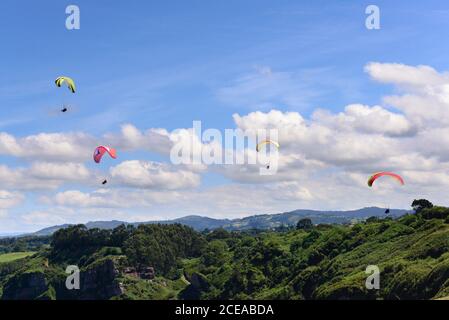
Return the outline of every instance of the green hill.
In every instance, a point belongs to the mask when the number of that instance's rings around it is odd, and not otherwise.
[[[434,207],[395,219],[374,217],[351,225],[317,225],[301,224],[302,229],[290,228],[274,231],[263,230],[239,231],[234,232],[221,229],[200,233],[180,224],[164,225],[120,226],[112,230],[88,229],[82,226],[74,226],[57,231],[53,236],[50,248],[44,248],[36,255],[7,263],[0,264],[0,291],[3,299],[229,299],[437,299],[449,296],[449,208]],[[70,291],[65,288],[65,267],[70,264],[79,265],[81,272],[81,289]],[[368,290],[364,285],[368,276],[365,272],[368,265],[377,265],[380,271],[380,289]],[[142,272],[150,268],[155,271],[155,277],[145,278]]]

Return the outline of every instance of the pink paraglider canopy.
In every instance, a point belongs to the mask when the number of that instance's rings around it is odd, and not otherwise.
[[[100,163],[101,160],[103,156],[106,152],[113,158],[115,159],[117,157],[116,152],[117,151],[113,148],[108,147],[104,146],[98,146],[95,150],[93,156],[93,158],[96,163]]]

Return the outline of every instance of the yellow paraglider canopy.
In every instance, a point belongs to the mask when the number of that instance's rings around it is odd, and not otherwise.
[[[280,144],[275,141],[271,140],[267,139],[269,140],[264,140],[257,144],[256,149],[257,152],[259,152],[262,146],[266,144],[271,144],[275,145],[279,150]]]
[[[71,93],[75,93],[76,89],[76,87],[74,81],[69,77],[64,76],[60,76],[55,80],[55,84],[59,87],[65,82],[70,90],[73,92]]]

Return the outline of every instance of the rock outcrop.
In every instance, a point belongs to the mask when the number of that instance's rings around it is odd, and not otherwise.
[[[65,274],[55,274],[50,271],[42,272],[19,273],[10,278],[4,286],[2,300],[24,300],[47,299],[61,299],[100,300],[106,300],[122,294],[124,289],[120,284],[118,277],[119,273],[112,259],[104,259],[106,260],[96,262],[84,270],[80,272],[80,288],[70,290],[66,288],[65,281]]]
[[[184,273],[186,280],[190,282],[190,285],[185,288],[180,294],[180,299],[191,300],[197,300],[201,298],[201,293],[208,290],[210,286],[205,276],[200,273],[194,272],[191,274]]]
[[[67,299],[94,300],[106,300],[123,293],[123,288],[117,278],[119,273],[112,259],[107,259],[98,263],[96,263],[80,273],[80,289],[68,290],[65,286],[65,284],[60,284],[57,292],[58,298]]]
[[[45,293],[49,290],[49,286],[45,277],[44,273],[40,272],[31,272],[29,273],[22,273],[14,276],[8,280],[4,287],[2,298],[4,300],[18,300],[41,299],[50,299]]]

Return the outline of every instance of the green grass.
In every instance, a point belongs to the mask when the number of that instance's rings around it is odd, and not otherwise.
[[[13,252],[15,253],[0,254],[0,263],[5,263],[20,259],[33,255],[36,252]]]
[[[188,283],[184,277],[176,280],[171,280],[161,277],[157,277],[150,281],[137,279],[129,276],[125,276],[120,280],[126,287],[125,293],[121,296],[114,299],[137,300],[145,299],[150,300],[170,300],[177,299],[179,292],[187,287]]]

